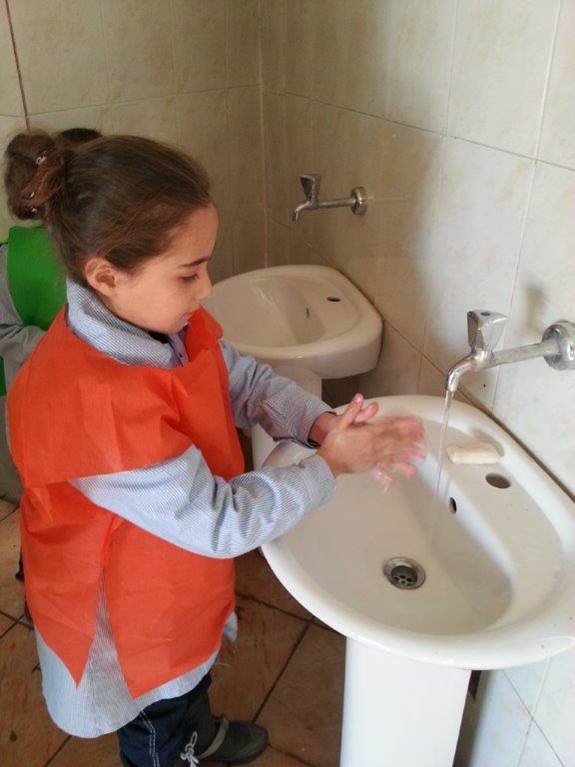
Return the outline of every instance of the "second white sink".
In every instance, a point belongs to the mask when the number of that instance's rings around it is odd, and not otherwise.
[[[312,371],[323,379],[339,378],[367,372],[377,364],[382,339],[382,320],[371,304],[345,277],[332,268],[312,265],[288,265],[257,270],[232,277],[215,285],[212,296],[204,302],[205,308],[213,314],[223,328],[225,338],[233,343],[239,351],[275,366],[285,364],[300,366]]]

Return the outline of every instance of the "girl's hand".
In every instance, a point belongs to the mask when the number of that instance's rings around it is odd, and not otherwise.
[[[415,472],[414,461],[424,457],[425,453],[423,448],[424,436],[422,424],[418,419],[408,416],[397,416],[382,418],[372,422],[367,422],[372,416],[369,408],[363,408],[364,401],[362,395],[357,395],[327,433],[318,454],[324,458],[335,476],[344,473],[352,473],[372,471],[377,481],[388,487],[397,472],[411,477]]]
[[[338,415],[326,412],[319,416],[313,423],[309,433],[309,438],[311,441],[321,445],[330,431],[338,425],[344,414]],[[356,397],[362,397],[362,404],[360,409],[356,416],[354,423],[359,424],[370,420],[376,415],[379,409],[379,405],[374,402],[364,407],[362,395],[358,394]]]

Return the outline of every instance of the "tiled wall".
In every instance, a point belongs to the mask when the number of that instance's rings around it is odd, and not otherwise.
[[[445,371],[467,348],[465,312],[471,308],[489,308],[510,315],[505,344],[536,342],[547,325],[558,318],[575,319],[575,0],[262,0],[262,59],[269,263],[320,262],[339,267],[373,301],[387,322],[384,348],[378,369],[360,382],[367,395],[414,392],[440,394]],[[458,765],[462,767],[554,767],[575,765],[575,654],[569,653],[534,667],[483,675],[477,703],[468,707]],[[572,493],[575,488],[575,374],[552,371],[541,359],[468,378],[465,391],[506,425]],[[322,196],[345,196],[355,184],[367,187],[371,207],[363,219],[341,209],[305,215],[294,225],[289,211],[304,198],[297,176],[304,171],[322,173]]]
[[[57,130],[77,126],[97,128],[105,132],[134,133],[182,145],[204,163],[214,180],[215,195],[222,221],[219,244],[212,268],[215,279],[264,264],[265,235],[258,29],[259,0],[8,0],[10,8],[25,97],[31,125]],[[23,110],[4,2],[0,3],[0,142],[24,125]],[[4,234],[9,220],[2,200],[0,216],[0,234]]]

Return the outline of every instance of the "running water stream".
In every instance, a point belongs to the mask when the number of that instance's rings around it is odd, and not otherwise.
[[[432,505],[431,525],[429,531],[429,546],[433,541],[438,515],[444,512],[444,506],[441,493],[442,491],[441,484],[446,454],[446,444],[448,424],[451,405],[454,395],[450,390],[446,389],[442,418],[437,460],[437,471],[435,488],[433,496]]]

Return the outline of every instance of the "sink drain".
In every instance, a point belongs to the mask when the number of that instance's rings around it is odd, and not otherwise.
[[[426,577],[424,569],[414,560],[403,557],[396,557],[389,560],[384,564],[383,571],[390,583],[394,586],[401,589],[415,589],[420,587],[424,582]]]

